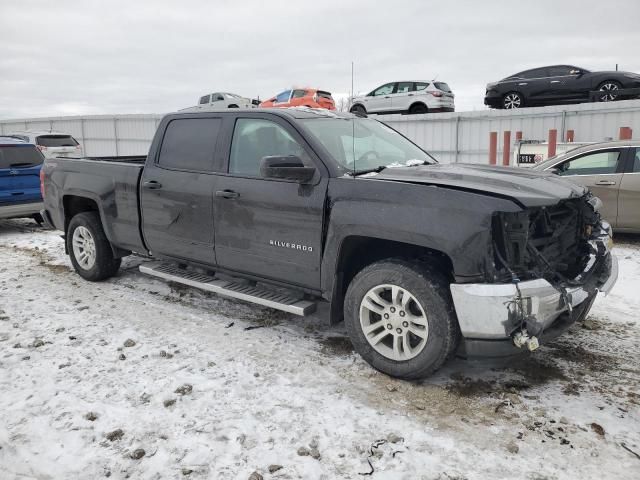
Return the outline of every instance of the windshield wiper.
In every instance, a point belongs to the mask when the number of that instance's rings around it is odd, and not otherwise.
[[[373,168],[360,170],[356,170],[348,172],[346,174],[354,177],[370,173],[378,173],[388,167],[385,165],[380,165],[378,166]]]

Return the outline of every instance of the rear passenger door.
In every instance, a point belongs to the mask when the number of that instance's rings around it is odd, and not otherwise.
[[[216,148],[222,123],[221,117],[199,115],[195,117],[180,117],[169,120],[158,150],[151,152],[144,169],[140,187],[140,196],[143,234],[146,244],[154,256],[165,256],[208,264],[215,264],[214,241],[213,192],[216,178],[214,173],[216,158]]]
[[[620,184],[618,206],[618,216],[617,227],[623,229],[633,230],[640,233],[640,148],[630,148],[626,150],[628,155],[627,161],[627,165]]]
[[[296,130],[282,118],[266,114],[243,117],[239,115],[230,127],[233,131],[228,149],[228,172],[220,177],[220,181],[215,193],[216,254],[219,266],[233,271],[315,289],[319,288],[324,204],[328,180],[325,168]],[[316,167],[316,175],[308,185],[286,180],[263,178],[260,173],[260,162],[263,157],[274,155],[281,156],[296,155],[307,165]]]
[[[611,148],[588,153],[570,159],[556,166],[558,174],[577,184],[586,186],[603,202],[602,217],[612,225],[617,226],[618,208],[618,198],[624,165],[622,152],[621,148]]]
[[[395,93],[391,95],[392,101],[391,109],[395,111],[407,111],[414,100],[415,82],[398,82],[396,88]]]

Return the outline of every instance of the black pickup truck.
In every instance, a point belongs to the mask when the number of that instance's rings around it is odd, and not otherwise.
[[[598,214],[601,202],[587,191],[552,174],[482,165],[443,165],[395,130],[373,119],[309,109],[251,110],[169,114],[160,123],[147,157],[48,159],[43,167],[44,219],[66,235],[66,249],[77,272],[87,280],[98,281],[116,275],[122,257],[134,253],[156,259],[139,267],[143,273],[300,315],[312,313],[319,301],[329,301],[331,322],[345,321],[354,348],[374,367],[393,376],[412,379],[429,375],[456,353],[467,356],[504,355],[537,348],[539,342],[552,338],[586,316],[598,291],[608,292],[617,279],[617,264],[610,252],[611,230]]]

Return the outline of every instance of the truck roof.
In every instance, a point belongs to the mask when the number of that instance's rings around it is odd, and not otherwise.
[[[243,116],[248,115],[258,115],[262,113],[269,113],[286,118],[304,119],[313,118],[360,118],[352,113],[344,112],[331,111],[324,109],[319,109],[304,107],[289,107],[287,108],[262,108],[241,110]],[[236,109],[213,109],[194,112],[184,112],[180,111],[170,114],[171,116],[194,115],[205,115],[213,113],[230,114],[236,114],[240,112]]]

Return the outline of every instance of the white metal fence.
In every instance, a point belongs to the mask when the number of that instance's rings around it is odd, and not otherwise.
[[[517,131],[522,131],[524,139],[545,140],[550,129],[558,130],[558,141],[562,141],[567,130],[574,130],[576,142],[602,141],[608,139],[617,139],[620,126],[633,128],[636,139],[640,134],[640,100],[628,100],[611,103],[594,103],[513,110],[495,110],[417,115],[388,115],[378,117],[432,153],[443,163],[456,162],[488,163],[489,132],[498,132],[498,159],[501,155],[502,143],[502,132],[509,130],[513,142]],[[0,121],[0,135],[23,130],[56,130],[72,134],[83,146],[86,154],[90,156],[125,155],[141,155],[146,154],[162,114],[141,115],[114,115],[57,117]]]

